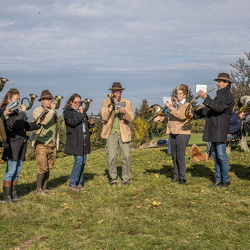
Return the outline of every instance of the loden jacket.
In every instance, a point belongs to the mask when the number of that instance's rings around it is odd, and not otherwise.
[[[119,122],[121,138],[122,142],[130,142],[131,140],[131,130],[130,125],[134,118],[134,115],[132,110],[132,106],[131,102],[125,99],[121,98],[121,102],[125,102],[126,103],[125,110],[125,114],[119,114]],[[108,110],[108,106],[110,103],[110,98],[103,100],[102,105],[101,114],[103,122],[104,122],[102,130],[101,135],[102,138],[106,139],[108,138],[111,131],[114,119],[115,114],[115,110],[110,111]]]
[[[227,134],[229,133],[230,121],[233,108],[234,104],[234,99],[229,86],[226,87],[218,90],[217,89],[217,93],[214,99],[213,99],[208,95],[206,99],[204,99],[203,103],[205,107],[194,112],[194,119],[205,118],[205,126],[203,136],[203,140],[207,142],[227,142]]]
[[[36,147],[35,146],[37,139],[42,131],[43,131],[44,127],[49,123],[54,116],[58,117],[57,116],[57,112],[54,110],[49,110],[49,111],[42,120],[40,129],[39,129],[35,131],[34,132],[32,136],[32,147]],[[45,109],[41,106],[37,108],[33,111],[33,117],[35,121],[41,114],[44,110]],[[59,127],[58,120],[57,118],[56,133],[56,143],[57,151],[59,148]]]
[[[27,145],[28,136],[26,135],[26,131],[30,131],[35,130],[40,128],[40,125],[37,125],[36,122],[27,122],[28,117],[27,116],[25,112],[16,110],[11,114],[10,114],[8,119],[4,119],[4,124],[6,133],[7,141],[6,147],[4,147],[4,150],[2,158],[4,160],[9,160],[7,159],[16,160],[14,161],[20,160],[24,161],[25,160],[25,156]],[[3,107],[2,108],[0,112],[2,116],[4,111],[7,105]]]
[[[86,154],[90,154],[90,133],[89,129],[94,127],[94,125],[89,124],[88,119],[88,117],[86,113],[81,113],[77,111],[73,108],[73,107],[70,106],[66,107],[63,113],[64,118],[66,126],[66,139],[65,153],[71,155],[81,156]],[[85,130],[84,134],[83,132],[83,125],[85,129]]]

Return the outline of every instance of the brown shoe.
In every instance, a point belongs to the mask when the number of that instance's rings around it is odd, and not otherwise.
[[[78,187],[77,185],[77,190],[78,188],[79,192],[83,190],[81,189],[85,188],[81,185],[79,185]]]
[[[69,186],[69,190],[75,192],[79,192],[79,189],[75,186]]]
[[[37,194],[40,195],[45,195],[45,192],[41,189],[37,189]]]
[[[46,194],[55,194],[57,193],[50,190],[46,189],[42,191]]]

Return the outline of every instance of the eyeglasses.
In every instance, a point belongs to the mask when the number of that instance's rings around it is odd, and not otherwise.
[[[82,102],[78,101],[76,101],[72,103],[76,104],[80,104]]]

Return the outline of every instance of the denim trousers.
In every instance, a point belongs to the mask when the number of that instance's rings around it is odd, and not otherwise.
[[[18,177],[21,171],[22,163],[22,161],[20,160],[16,160],[18,161],[10,159],[6,161],[8,162],[7,163],[6,172],[4,176],[4,180],[11,181],[18,180]]]
[[[87,155],[82,155],[80,156],[74,156],[74,164],[72,168],[72,171],[70,177],[70,181],[69,186],[82,186],[83,184],[83,173],[87,157]]]
[[[212,156],[214,157],[214,161],[215,165],[216,176],[215,180],[219,182],[229,182],[229,163],[228,158],[226,152],[226,143],[224,142],[212,142],[211,144],[211,148]]]
[[[167,151],[170,155],[171,154],[171,150],[170,139],[167,139]]]
[[[118,177],[116,161],[117,161],[117,152],[119,148],[122,162],[122,179],[123,183],[130,182],[130,142],[122,142],[120,134],[116,133],[114,134],[110,134],[107,140],[106,151],[108,155],[108,166],[110,181],[111,183],[116,182]]]

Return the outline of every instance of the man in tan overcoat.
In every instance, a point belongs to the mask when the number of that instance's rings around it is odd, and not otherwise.
[[[106,148],[108,156],[108,166],[110,182],[111,185],[117,185],[117,168],[116,164],[117,154],[118,148],[120,151],[122,162],[122,181],[124,185],[130,185],[130,148],[131,134],[130,123],[134,120],[134,115],[132,110],[132,106],[131,102],[121,97],[123,88],[119,82],[114,82],[112,86],[109,90],[111,90],[113,95],[112,94],[110,98],[103,100],[102,104],[101,115],[104,122],[102,130],[101,137],[107,140]]]

